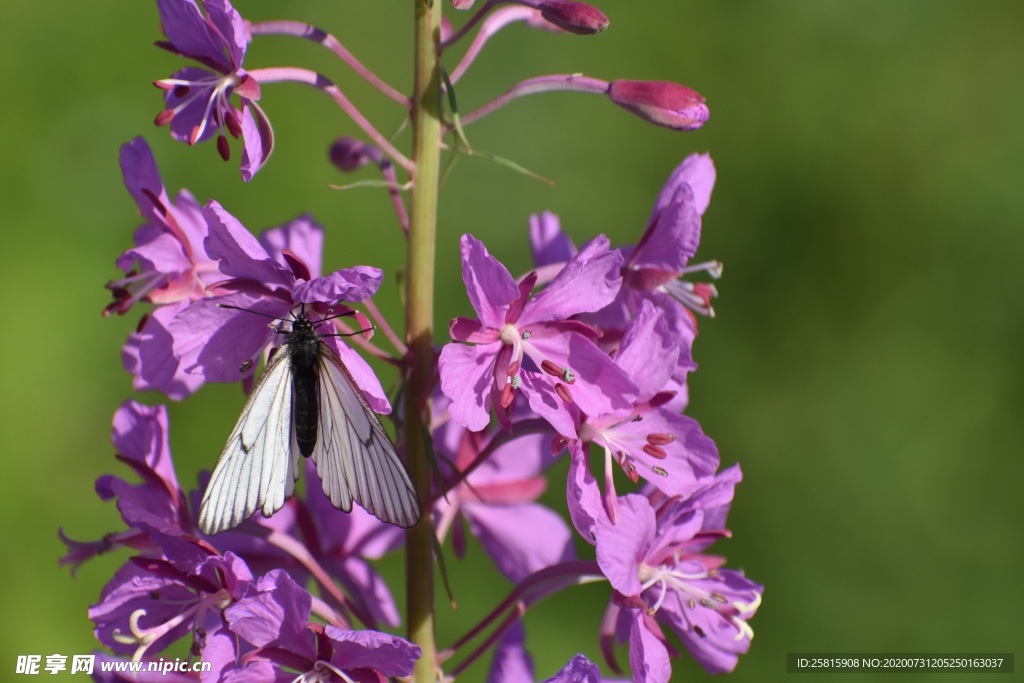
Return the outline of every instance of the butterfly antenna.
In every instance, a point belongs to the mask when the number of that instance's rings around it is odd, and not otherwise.
[[[216,306],[220,308],[243,311],[247,312],[281,322],[285,322],[285,320],[279,317],[275,316],[259,311],[227,304],[217,303]]]

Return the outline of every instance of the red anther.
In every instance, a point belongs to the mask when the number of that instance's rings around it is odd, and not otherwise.
[[[545,359],[541,365],[543,371],[550,375],[561,379],[564,373],[564,369],[552,361]]]
[[[230,158],[230,146],[226,137],[222,134],[218,135],[216,144],[218,153],[224,161],[228,161]]]
[[[157,126],[163,126],[169,124],[173,119],[175,115],[174,111],[170,109],[165,109],[158,113],[154,120],[154,124]]]
[[[153,85],[159,89],[163,90],[168,91],[172,90],[175,86],[160,80],[156,80],[158,81],[153,81]]]
[[[637,483],[639,478],[638,472],[636,467],[631,463],[627,463],[624,467],[624,471],[633,483]]]
[[[198,140],[201,131],[201,127],[197,124],[192,130],[189,137],[189,145],[191,146],[195,144]]]
[[[571,394],[567,386],[560,383],[555,383],[555,390],[557,395],[561,398],[567,403],[571,404],[573,401]]]
[[[643,451],[652,457],[659,459],[665,459],[667,456],[667,452],[659,446],[648,443],[643,445]]]
[[[521,362],[517,360],[511,363],[510,364],[507,369],[507,375],[510,377],[516,375],[519,371],[521,366]]]
[[[663,446],[672,443],[675,439],[675,435],[662,433],[652,433],[647,435],[647,443],[657,446]]]
[[[514,397],[514,391],[511,384],[506,384],[502,389],[500,395],[500,405],[503,409],[509,407],[513,401]]]
[[[654,395],[648,402],[651,409],[656,408],[666,404],[672,400],[679,393],[676,391],[661,391]]]
[[[172,88],[172,94],[178,98],[183,99],[189,94],[190,90],[190,86],[178,84]]]
[[[229,133],[236,139],[238,139],[242,132],[242,127],[237,117],[233,111],[227,111],[224,118],[225,125]]]

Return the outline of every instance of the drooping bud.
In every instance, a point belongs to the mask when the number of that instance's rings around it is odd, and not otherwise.
[[[343,172],[351,172],[370,162],[378,163],[383,155],[378,148],[348,136],[343,136],[334,141],[329,151],[329,158],[333,165]]]
[[[709,111],[704,98],[699,93],[677,83],[661,81],[641,81],[619,80],[611,83],[608,94],[613,102],[650,122],[676,130],[691,130],[699,128],[706,122],[709,116]]]
[[[476,0],[452,0],[452,5],[454,9],[459,10],[467,10],[471,9],[475,1]]]
[[[609,21],[606,15],[596,8],[586,3],[572,0],[546,0],[540,4],[539,8],[544,19],[564,30],[579,35],[590,35],[602,32],[608,27]]]

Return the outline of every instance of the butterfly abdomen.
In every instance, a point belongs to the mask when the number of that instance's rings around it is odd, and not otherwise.
[[[317,439],[319,419],[319,404],[316,366],[320,353],[320,340],[306,317],[300,317],[289,335],[287,347],[292,370],[293,419],[296,441],[303,456],[310,456],[313,452]]]

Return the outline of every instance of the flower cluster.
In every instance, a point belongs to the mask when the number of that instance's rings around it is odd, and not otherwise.
[[[627,645],[633,682],[668,682],[679,642],[710,673],[731,671],[748,647],[763,588],[706,551],[729,533],[725,521],[741,471],[737,465],[722,470],[717,447],[686,411],[698,315],[712,316],[720,262],[693,263],[716,176],[709,154],[692,154],[670,175],[635,246],[615,246],[602,234],[577,247],[550,212],[530,217],[528,234],[536,268],[516,278],[473,234],[461,237],[462,276],[474,315],[454,318],[442,349],[412,327],[400,335],[372,301],[385,276],[374,266],[353,266],[325,273],[321,261],[325,230],[307,214],[255,236],[215,199],[202,203],[185,189],[170,198],[147,143],[138,137],[121,148],[123,179],[143,218],[132,246],[115,261],[123,276],[107,284],[113,298],[104,315],[149,306],[121,350],[135,389],[184,401],[208,382],[239,382],[250,398],[213,477],[202,471],[195,489],[182,489],[171,458],[167,408],[126,401],[113,416],[116,456],[136,477],[100,476],[95,486],[101,500],[114,500],[125,526],[95,541],[75,541],[60,532],[72,572],[97,555],[123,548],[131,553],[88,612],[97,638],[115,657],[147,662],[183,639],[193,657],[211,665],[208,681],[381,681],[394,677],[453,680],[493,648],[489,680],[498,683],[537,681],[521,617],[537,601],[585,582],[607,583],[609,600],[603,621],[592,625],[609,667],[619,673],[615,649]],[[167,51],[196,63],[155,82],[164,97],[155,123],[191,146],[212,138],[222,159],[231,159],[231,138],[242,138],[241,175],[248,182],[269,159],[275,139],[260,102],[267,85],[291,80],[328,94],[368,140],[342,136],[330,147],[329,158],[342,173],[373,167],[384,179],[353,184],[385,187],[411,254],[408,292],[432,291],[432,282],[411,282],[417,224],[436,219],[417,209],[416,199],[436,191],[437,165],[421,172],[421,157],[407,158],[362,115],[337,85],[317,72],[297,67],[243,68],[251,46],[265,34],[314,40],[409,114],[414,126],[433,116],[434,133],[451,134],[450,151],[472,153],[464,128],[519,97],[560,89],[599,95],[645,120],[676,131],[700,128],[709,116],[703,97],[684,85],[661,81],[605,80],[569,73],[531,77],[466,114],[456,111],[454,90],[492,36],[513,23],[561,34],[596,35],[609,27],[608,17],[588,3],[571,0],[487,0],[455,30],[429,2],[432,49],[424,72],[442,74],[416,102],[376,77],[325,30],[295,21],[248,22],[225,0],[156,0]],[[512,588],[510,594],[464,636],[442,650],[430,635],[413,643],[382,630],[401,626],[398,605],[373,563],[408,542],[409,572],[433,573],[436,550],[448,541],[459,558],[474,538]],[[407,534],[350,503],[403,495],[421,519]],[[599,666],[577,654],[548,682],[602,681]],[[568,460],[564,503],[549,495],[549,467]],[[228,510],[214,526],[197,521],[210,490]],[[364,354],[398,371],[391,400]],[[397,397],[395,446],[374,413],[391,414]],[[254,505],[270,482],[275,486],[275,505]],[[458,61],[450,61],[451,50],[477,30]],[[455,10],[470,10],[474,0],[451,0]],[[379,329],[391,349],[372,341]],[[301,468],[306,486],[293,487]],[[604,474],[594,478],[592,456]]]
[[[610,666],[616,667],[612,644],[628,641],[634,681],[669,681],[672,647],[658,624],[669,626],[695,658],[712,673],[732,671],[754,634],[748,623],[759,605],[762,587],[733,570],[723,569],[724,559],[702,554],[715,539],[730,535],[724,524],[735,485],[741,477],[738,465],[719,473],[720,458],[714,443],[693,419],[681,413],[688,403],[687,374],[696,368],[691,347],[697,330],[695,313],[712,314],[713,284],[686,279],[698,271],[718,278],[722,266],[716,262],[691,266],[716,175],[709,155],[692,155],[677,168],[658,197],[648,225],[636,245],[613,249],[603,234],[577,249],[551,213],[532,217],[530,234],[536,269],[516,279],[470,234],[462,238],[463,276],[476,319],[455,318],[449,327],[453,342],[444,347],[439,358],[440,387],[449,403],[443,440],[457,468],[471,473],[458,479],[470,483],[488,465],[501,467],[500,453],[515,451],[516,464],[505,477],[513,478],[512,486],[470,492],[476,506],[492,501],[504,505],[536,497],[545,485],[539,474],[556,456],[567,451],[571,460],[566,499],[575,528],[595,549],[598,571],[614,589],[601,636]],[[594,574],[596,567],[574,563],[564,550],[560,524],[544,525],[548,554],[543,558],[531,542],[518,543],[514,534],[500,535],[501,545],[482,541],[499,566],[516,558],[531,559],[533,571],[562,568],[562,578]],[[618,495],[615,479],[616,464],[633,484],[643,483],[634,494]],[[590,451],[604,455],[603,491],[590,471]],[[483,540],[496,533],[473,529]]]
[[[318,487],[310,487],[304,496],[291,498],[286,508],[270,519],[253,518],[234,531],[205,538],[194,523],[199,492],[180,489],[168,444],[168,420],[165,407],[148,407],[129,400],[115,413],[112,437],[120,460],[132,468],[141,481],[136,484],[110,475],[99,478],[96,489],[101,498],[115,501],[127,529],[91,543],[74,542],[62,535],[70,551],[61,561],[75,568],[98,554],[123,546],[138,552],[117,571],[89,612],[98,640],[118,655],[144,662],[183,637],[191,640],[191,653],[212,664],[215,680],[273,680],[275,671],[313,678],[329,670],[357,680],[361,670],[387,676],[408,675],[420,649],[400,638],[373,630],[352,630],[353,617],[365,624],[396,626],[398,613],[386,585],[366,562],[398,547],[401,533],[358,509],[349,515],[334,509]],[[321,588],[322,597],[315,597],[302,587],[312,580]]]

